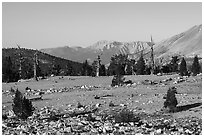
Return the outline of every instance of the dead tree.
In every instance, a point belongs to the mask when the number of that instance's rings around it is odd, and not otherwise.
[[[97,60],[96,73],[96,77],[99,77],[100,73],[99,75],[100,72],[99,71],[101,63],[100,55],[98,55]]]
[[[37,51],[34,55],[34,78],[37,82],[38,81],[37,72],[38,59],[37,58]]]
[[[22,79],[22,61],[23,59],[20,46],[17,44],[17,46],[19,50],[19,78]]]
[[[151,37],[151,41],[147,43],[150,47],[151,49],[151,73],[152,75],[155,69],[154,60],[153,47],[155,44],[152,39],[152,35]]]

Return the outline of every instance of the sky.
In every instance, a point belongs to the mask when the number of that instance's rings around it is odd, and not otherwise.
[[[113,40],[122,42],[141,41],[149,41],[151,34],[154,41],[158,42],[167,38],[185,31],[193,26],[202,24],[202,2],[185,2],[180,3],[176,2],[171,3],[167,2],[162,3],[154,2],[153,3],[147,2],[143,3],[137,2],[124,2],[112,3],[108,2],[98,3],[100,2],[92,3],[88,2],[84,3],[80,2],[79,3],[63,2],[56,3],[47,2],[41,3],[27,2],[29,3],[18,2],[14,3],[10,2],[2,2],[2,47],[14,47],[18,44],[23,47],[27,48],[38,49],[58,47],[69,46],[76,46],[87,47],[101,40]]]

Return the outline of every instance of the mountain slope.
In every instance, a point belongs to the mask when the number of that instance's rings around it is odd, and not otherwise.
[[[128,54],[130,58],[132,58],[136,59],[140,56],[142,49],[144,54],[146,54],[146,58],[149,58],[150,52],[150,48],[147,43],[147,42],[138,41],[130,42],[123,42],[111,41],[101,40],[103,41],[99,41],[94,44],[90,46],[85,48],[79,47],[62,47],[46,49],[41,49],[41,51],[49,54],[71,60],[80,62],[84,62],[87,59],[91,62],[95,60],[99,54],[101,55],[101,59],[103,64],[107,64],[109,63],[111,58],[114,54],[118,54],[120,53],[124,54]],[[187,57],[192,56],[196,54],[200,57],[202,57],[202,25],[198,25],[193,27],[186,31],[177,35],[171,37],[155,44],[154,48],[155,58],[158,58],[171,56],[175,54],[179,54],[187,56]]]
[[[155,48],[155,53],[157,57],[165,57],[170,55],[177,54],[183,55],[189,57],[196,55],[197,55],[200,57],[202,57],[202,25],[197,25],[199,26],[195,26],[184,32],[177,35],[171,37],[158,43],[156,43]]]
[[[53,70],[53,66],[58,66],[62,69],[60,70],[66,71],[67,69],[67,67],[71,67],[73,71],[72,74],[75,75],[79,72],[82,67],[82,64],[77,62],[75,62],[57,57],[35,50],[22,48],[21,49],[13,48],[3,48],[2,51],[2,73],[3,75],[6,74],[6,66],[9,56],[12,63],[12,69],[17,72],[19,72],[18,71],[20,64],[20,58],[19,53],[23,54],[22,55],[22,72],[23,72],[25,77],[23,78],[29,78],[33,77],[33,68],[34,60],[33,62],[34,54],[37,52],[39,67],[40,65],[41,73],[44,75],[51,75]]]

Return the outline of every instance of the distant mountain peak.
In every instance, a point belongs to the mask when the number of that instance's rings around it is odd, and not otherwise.
[[[101,50],[108,44],[112,43],[114,41],[101,40],[99,41],[98,41],[92,45],[87,48],[98,50]]]
[[[142,41],[121,42],[112,40],[108,41],[109,40],[101,40],[86,48],[80,47],[69,47],[68,49],[64,48],[42,49],[41,51],[45,52],[52,55],[65,58],[71,60],[80,62],[84,62],[87,59],[92,60],[90,61],[96,60],[97,56],[101,53],[101,59],[103,64],[107,64],[110,62],[110,58],[115,54],[119,54],[120,53],[124,54],[128,54],[131,58],[136,59],[141,55],[142,50],[144,55],[145,53],[146,58],[149,58],[150,52],[150,48],[148,44],[148,42]],[[202,24],[199,25],[196,25],[189,29],[184,32],[175,35],[169,38],[163,40],[159,42],[155,43],[154,49],[155,59],[157,58],[171,56],[175,54],[179,54],[187,56],[199,55],[197,56],[202,57]]]

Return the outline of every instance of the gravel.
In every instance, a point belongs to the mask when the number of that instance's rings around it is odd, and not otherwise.
[[[169,112],[168,114],[159,112],[152,114],[142,113],[134,114],[141,118],[136,122],[132,122],[122,123],[124,122],[116,123],[113,117],[108,119],[104,119],[102,114],[107,113],[107,111],[102,113],[103,110],[99,110],[95,112],[88,114],[82,113],[81,115],[71,116],[70,114],[74,112],[80,112],[92,109],[87,107],[85,109],[77,108],[73,108],[62,112],[58,110],[51,107],[45,107],[33,112],[35,113],[26,120],[18,120],[15,116],[7,118],[2,120],[2,134],[5,135],[134,135],[138,134],[161,135],[159,134],[166,135],[202,135],[202,120],[196,117],[189,117],[174,119]]]

